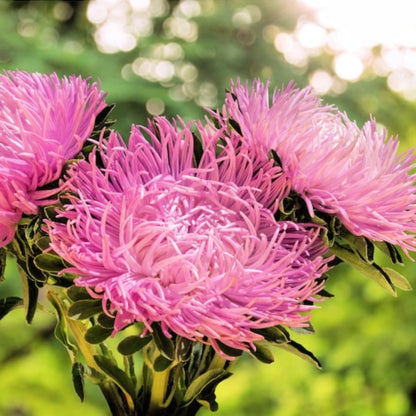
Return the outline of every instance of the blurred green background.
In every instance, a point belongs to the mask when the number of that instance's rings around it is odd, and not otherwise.
[[[293,79],[302,87],[311,84],[326,102],[335,104],[361,125],[372,114],[393,135],[400,135],[403,150],[416,143],[415,103],[416,95],[416,53],[411,30],[402,44],[396,32],[408,21],[402,16],[386,13],[389,20],[382,30],[388,39],[365,41],[358,31],[364,19],[367,33],[378,34],[369,24],[382,16],[383,1],[371,12],[364,9],[365,2],[335,2],[339,7],[332,19],[317,9],[307,7],[306,1],[255,0],[171,0],[11,1],[0,1],[0,68],[44,72],[56,72],[60,75],[76,74],[101,80],[102,89],[108,91],[107,102],[118,104],[112,116],[117,120],[115,127],[127,137],[131,123],[144,123],[147,117],[162,114],[169,117],[180,114],[186,121],[204,115],[202,108],[219,106],[232,79],[270,79],[272,85],[278,87]],[[243,357],[234,368],[235,375],[218,387],[219,416],[416,416],[416,293],[400,292],[397,298],[391,297],[375,284],[341,266],[328,282],[328,290],[336,296],[325,302],[312,314],[316,335],[298,335],[293,337],[313,351],[322,362],[323,370],[319,371],[306,362],[281,350],[276,351],[276,362],[268,366],[248,357]],[[46,311],[38,313],[32,326],[25,325],[21,311],[15,310],[0,322],[0,416],[109,415],[97,387],[87,384],[86,402],[80,403],[72,388],[69,360],[64,349],[53,337],[54,317]],[[6,281],[0,285],[0,297],[18,294],[20,281],[12,263],[8,268]],[[403,272],[414,285],[416,266],[408,260]],[[342,25],[349,18],[355,27],[342,29]],[[359,19],[350,19],[351,10]]]

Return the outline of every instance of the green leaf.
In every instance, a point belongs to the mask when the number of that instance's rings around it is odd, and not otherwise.
[[[384,272],[389,276],[393,284],[400,289],[405,291],[409,291],[413,289],[412,288],[410,282],[401,274],[395,270],[387,267],[383,267]]]
[[[21,270],[22,284],[24,304],[26,312],[26,320],[29,325],[32,321],[37,307],[37,303],[39,290],[37,286],[34,281],[27,277],[25,273]]]
[[[231,127],[241,136],[242,136],[242,132],[240,126],[238,122],[230,118],[228,121]]]
[[[279,344],[288,342],[290,339],[288,332],[281,327],[277,326],[273,327],[258,329],[252,329],[252,331],[263,336],[265,340],[269,341],[270,342]]]
[[[242,355],[243,351],[241,350],[230,347],[227,345],[218,340],[216,342],[219,347],[223,353],[224,352],[227,356],[232,357],[238,357]]]
[[[315,333],[315,331],[311,323],[308,323],[308,326],[304,327],[291,327],[291,331],[292,330],[297,333],[302,334],[310,335]]]
[[[175,344],[175,357],[176,361],[183,362],[188,361],[191,357],[192,352],[192,348],[194,344],[194,342],[188,339],[182,337],[178,337]]]
[[[254,342],[254,344],[256,348],[254,349],[250,349],[250,354],[260,361],[267,364],[274,362],[274,358],[273,354],[270,349],[258,342]]]
[[[75,390],[81,401],[83,402],[85,397],[84,390],[84,374],[85,370],[83,364],[79,362],[74,362],[72,366],[72,379],[74,387]]]
[[[384,272],[382,268],[374,263],[370,264],[366,262],[352,251],[344,247],[334,243],[334,246],[330,248],[330,251],[343,261],[350,265],[365,276],[375,281],[390,294],[394,296],[397,296],[394,286],[388,274]]]
[[[50,245],[50,238],[47,236],[43,236],[38,239],[37,239],[35,243],[38,248],[42,251],[46,250]]]
[[[189,386],[185,392],[183,399],[183,403],[188,403],[196,399],[199,394],[206,388],[212,385],[212,384],[217,385],[221,381],[229,377],[232,374],[223,369],[212,369],[202,374],[194,379]]]
[[[378,248],[386,255],[390,258],[393,264],[399,264],[403,265],[403,262],[399,251],[394,245],[387,242],[381,242],[375,242],[376,247]]]
[[[73,285],[74,286],[70,286],[67,290],[67,295],[72,301],[87,300],[91,300],[93,299],[89,294],[85,288]]]
[[[193,137],[193,158],[195,167],[198,167],[204,151],[201,139],[198,137],[193,133],[192,135]]]
[[[112,334],[113,330],[108,328],[103,328],[102,326],[98,325],[94,325],[87,330],[85,334],[85,339],[88,343],[93,344],[98,344],[104,341]]]
[[[291,341],[285,344],[279,344],[277,345],[278,347],[290,352],[309,362],[315,366],[316,368],[320,369],[322,368],[320,363],[318,359],[315,357],[313,353],[309,351],[301,345],[292,340]]]
[[[7,251],[4,247],[0,247],[0,282],[4,281],[4,276],[6,264],[7,256]]]
[[[374,262],[374,246],[372,242],[366,238],[361,236],[356,236],[348,232],[342,235],[348,242],[351,248],[366,262],[370,264]]]
[[[133,398],[135,397],[135,385],[125,372],[118,367],[115,361],[107,357],[100,355],[94,355],[94,359],[96,363],[102,371],[114,381],[119,387]]]
[[[153,332],[153,338],[156,345],[162,355],[171,360],[174,360],[175,356],[175,349],[174,344],[171,339],[167,338],[164,334],[159,324],[155,322],[152,326]]]
[[[166,370],[173,362],[162,355],[160,355],[154,360],[153,365],[153,367],[156,372],[162,372]]]
[[[271,149],[269,152],[269,159],[273,160],[275,166],[282,167],[282,163],[280,158],[277,153],[274,149]]]
[[[68,312],[68,316],[74,319],[78,319],[80,320],[89,318],[101,312],[102,312],[102,305],[101,300],[97,299],[89,299],[87,300],[79,300],[75,302],[69,307]]]
[[[112,329],[114,328],[114,324],[115,318],[110,316],[105,313],[100,313],[102,314],[98,315],[97,320],[98,324],[104,328]]]
[[[133,336],[129,336],[122,340],[119,344],[117,348],[119,352],[123,355],[131,355],[140,350],[152,340],[151,336],[142,337],[134,335]]]
[[[54,308],[57,316],[57,323],[55,327],[54,334],[57,339],[64,345],[67,350],[72,362],[75,362],[75,358],[77,354],[78,350],[77,346],[70,341],[67,324],[65,317],[65,313],[59,301],[56,296],[53,292],[49,292],[47,296],[50,303]]]
[[[41,253],[34,258],[34,264],[41,270],[50,273],[57,273],[64,269],[65,265],[61,257],[57,255],[50,253]]]
[[[12,310],[17,308],[23,305],[23,301],[21,298],[17,297],[5,297],[7,298],[0,299],[0,319],[1,319],[5,316]]]

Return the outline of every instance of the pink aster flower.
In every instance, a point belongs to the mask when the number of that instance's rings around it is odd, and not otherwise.
[[[398,155],[398,138],[386,139],[386,131],[378,132],[374,118],[367,122],[361,130],[343,114],[331,107],[321,105],[321,100],[315,96],[310,88],[298,90],[291,83],[287,88],[274,92],[270,103],[268,86],[256,80],[251,87],[237,83],[227,95],[222,113],[211,113],[224,125],[230,118],[238,124],[242,140],[264,158],[268,157],[270,149],[275,150],[280,158],[283,170],[288,182],[288,187],[298,193],[307,204],[310,215],[314,216],[315,210],[336,215],[350,232],[377,241],[384,241],[401,246],[405,250],[416,250],[416,241],[412,233],[416,232],[416,211],[415,174],[408,174],[415,167],[415,156],[412,151]]]
[[[13,238],[16,225],[23,214],[37,214],[38,206],[47,204],[50,197],[57,192],[56,187],[46,186],[57,180],[66,161],[76,155],[81,149],[85,141],[92,132],[97,114],[105,107],[104,96],[96,83],[91,84],[86,80],[73,76],[60,80],[56,74],[46,75],[16,71],[0,74],[0,154],[1,158],[0,173],[0,247],[8,244]]]
[[[186,338],[210,343],[221,354],[217,341],[238,349],[247,350],[253,342],[263,338],[251,330],[278,325],[305,326],[312,308],[311,302],[323,286],[317,281],[328,268],[327,259],[323,258],[326,250],[319,238],[320,228],[312,224],[298,224],[274,220],[273,212],[257,200],[259,185],[275,193],[273,184],[264,185],[267,180],[272,181],[272,175],[259,174],[251,180],[235,167],[240,163],[231,146],[225,156],[215,158],[217,137],[203,130],[204,150],[196,168],[194,153],[194,142],[189,126],[178,127],[160,118],[147,129],[134,126],[127,146],[115,132],[111,133],[108,142],[101,140],[99,144],[100,158],[105,167],[99,168],[93,152],[88,161],[81,161],[71,166],[69,173],[71,190],[70,201],[59,214],[66,222],[47,222],[52,249],[72,265],[67,271],[78,274],[75,284],[89,288],[92,295],[102,299],[104,308],[110,314],[115,314],[115,332],[135,321],[143,322],[150,332],[152,323],[159,322],[167,337],[175,333]],[[247,157],[244,161],[249,176],[255,170]]]

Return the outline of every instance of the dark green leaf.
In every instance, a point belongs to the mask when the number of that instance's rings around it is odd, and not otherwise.
[[[0,247],[0,282],[3,281],[4,281],[4,276],[6,264],[7,256],[7,251],[4,247]]]
[[[242,132],[240,126],[238,122],[232,119],[230,119],[228,120],[231,127],[241,136],[242,136]]]
[[[227,356],[232,357],[238,357],[242,355],[243,351],[241,350],[230,347],[227,345],[218,340],[217,339],[217,343],[222,352],[224,352]]]
[[[253,329],[252,331],[263,336],[265,340],[266,340],[273,343],[285,343],[289,341],[290,340],[289,335],[286,330],[284,332],[283,328],[277,327],[268,327],[270,328],[257,329]]]
[[[274,362],[274,358],[273,354],[270,349],[260,343],[256,342],[254,344],[256,348],[255,349],[251,349],[250,352],[255,358],[264,363],[269,364],[273,362]],[[278,346],[283,345],[281,344],[277,344]]]
[[[195,167],[199,167],[198,166],[203,154],[203,146],[200,138],[193,134],[193,155]]]
[[[34,258],[34,263],[39,269],[49,273],[57,273],[64,269],[65,265],[61,257],[57,255],[50,253],[41,253]]]
[[[172,363],[173,362],[162,355],[160,355],[154,360],[153,365],[153,367],[156,372],[162,372],[166,370]]]
[[[111,121],[107,121],[107,119],[109,115],[115,107],[115,103],[110,105],[106,106],[96,117],[94,130],[101,130],[104,126],[113,124],[115,122]]]
[[[304,327],[291,327],[292,330],[297,333],[302,334],[307,334],[305,335],[313,334],[316,332],[311,324],[312,323],[308,323],[308,326]]]
[[[188,339],[182,337],[178,337],[175,344],[175,357],[177,361],[183,361],[181,362],[187,361],[190,359],[194,342]]]
[[[45,236],[43,236],[36,240],[36,246],[42,251],[46,250],[48,247],[49,249],[50,241],[49,237]]]
[[[101,300],[97,299],[91,299],[87,300],[80,300],[75,302],[69,307],[68,312],[68,316],[74,319],[85,319],[89,318],[98,313],[102,312],[102,305]]]
[[[313,364],[313,365],[319,369],[321,369],[322,368],[320,363],[318,359],[315,357],[313,353],[309,351],[301,345],[292,340],[288,343],[284,344],[279,344],[277,345],[278,347],[290,352]]]
[[[75,301],[84,300],[91,300],[93,299],[89,294],[85,288],[73,285],[67,289],[67,294],[70,299],[75,302]]]
[[[34,281],[27,277],[24,272],[21,272],[22,278],[22,282],[23,296],[26,313],[26,319],[27,323],[31,323],[33,319],[36,310],[39,290],[37,286]]]
[[[110,316],[105,313],[100,313],[102,314],[98,315],[97,320],[98,324],[104,328],[113,329],[114,325],[115,318]]]
[[[269,159],[272,159],[274,162],[275,166],[277,166],[282,167],[282,163],[280,158],[277,153],[274,149],[271,149],[269,155]]]
[[[91,327],[86,331],[85,335],[85,339],[88,343],[93,344],[98,344],[102,342],[110,336],[112,332],[112,329],[104,328],[100,325],[96,325]]]
[[[174,360],[175,356],[175,351],[174,344],[171,339],[167,338],[164,334],[159,324],[155,323],[152,325],[153,333],[153,338],[155,343],[162,355],[171,360]]]
[[[56,338],[64,345],[67,350],[72,362],[75,362],[75,357],[78,351],[76,345],[71,342],[69,337],[68,330],[65,313],[57,297],[53,292],[49,292],[47,296],[50,303],[54,308],[57,316],[57,322],[54,333]]]
[[[131,355],[140,350],[151,341],[152,337],[150,336],[143,337],[132,335],[134,336],[129,336],[124,339],[119,343],[118,347],[118,351],[123,355]]]
[[[343,236],[348,242],[351,248],[366,262],[370,264],[374,262],[374,246],[371,241],[364,237],[354,235],[349,232],[343,232]]]
[[[409,291],[413,289],[412,288],[410,282],[401,274],[395,270],[390,268],[384,267],[383,266],[383,271],[388,275],[393,285],[394,285],[400,289],[405,291]]]
[[[72,366],[72,379],[75,391],[83,403],[85,395],[84,392],[84,367],[82,363],[78,362],[74,362]]]
[[[386,272],[379,266],[374,263],[370,264],[365,261],[359,256],[351,250],[338,244],[334,244],[334,246],[330,248],[330,251],[343,261],[353,267],[365,276],[375,281],[389,293],[394,296],[397,296],[394,286],[390,278]]]
[[[202,391],[213,384],[216,385],[221,381],[229,377],[232,374],[223,369],[212,369],[202,374],[194,379],[189,386],[186,391],[183,398],[183,403],[188,403],[192,401],[197,398]]]
[[[122,389],[133,398],[135,395],[135,385],[125,372],[118,367],[115,361],[107,357],[99,355],[94,355],[94,359],[96,363],[102,371],[106,374]]]
[[[23,305],[23,301],[21,298],[17,297],[5,297],[7,298],[0,299],[0,319],[7,315],[10,311]]]
[[[403,265],[403,263],[402,258],[398,249],[393,245],[387,242],[381,242],[383,241],[379,242],[375,242],[376,247],[378,248],[386,255],[390,258],[393,264],[399,264]]]

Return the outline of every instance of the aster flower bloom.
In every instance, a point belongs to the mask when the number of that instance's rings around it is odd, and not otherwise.
[[[60,177],[63,165],[80,151],[85,141],[90,135],[93,129],[96,116],[105,107],[104,94],[96,83],[90,84],[88,80],[73,76],[60,80],[56,74],[46,75],[16,71],[10,71],[0,75],[0,153],[1,157],[0,174],[0,247],[8,244],[13,238],[16,225],[23,214],[36,214],[39,206],[50,203],[50,197],[57,192],[57,186],[49,186]]]
[[[116,332],[135,321],[144,322],[147,331],[152,331],[152,324],[158,322],[167,338],[174,333],[186,338],[211,344],[223,356],[218,342],[245,351],[263,337],[251,330],[282,324],[295,327],[306,326],[315,296],[323,286],[318,280],[327,269],[326,248],[319,238],[320,228],[315,225],[276,221],[271,210],[263,204],[271,201],[270,195],[280,193],[271,182],[278,179],[279,170],[266,169],[268,173],[250,165],[250,158],[239,158],[233,151],[232,143],[216,158],[218,136],[200,128],[204,149],[199,161],[195,163],[194,140],[189,126],[177,126],[160,117],[148,129],[134,126],[127,146],[115,132],[106,140],[99,141],[100,167],[94,153],[85,161],[72,165],[68,173],[71,190],[69,201],[58,215],[68,222],[47,222],[52,249],[72,265],[67,271],[78,274],[75,284],[88,288],[93,296],[102,299],[104,310],[116,316],[114,328]],[[245,178],[238,167],[242,162],[252,179]],[[263,200],[258,190],[260,186],[269,190]]]
[[[374,241],[384,241],[400,246],[406,251],[416,249],[416,242],[412,233],[416,233],[416,200],[415,175],[409,173],[415,167],[415,156],[411,150],[398,156],[398,138],[386,139],[386,131],[379,132],[374,119],[369,120],[361,130],[345,116],[332,107],[321,105],[321,100],[315,96],[310,88],[299,90],[291,83],[284,89],[274,92],[270,103],[268,85],[255,80],[251,88],[238,82],[227,95],[222,114],[210,112],[223,126],[230,120],[238,124],[240,138],[264,158],[268,157],[270,149],[276,151],[288,182],[288,188],[299,194],[305,202],[312,218],[319,211],[337,216],[348,230],[355,235],[364,236]]]

